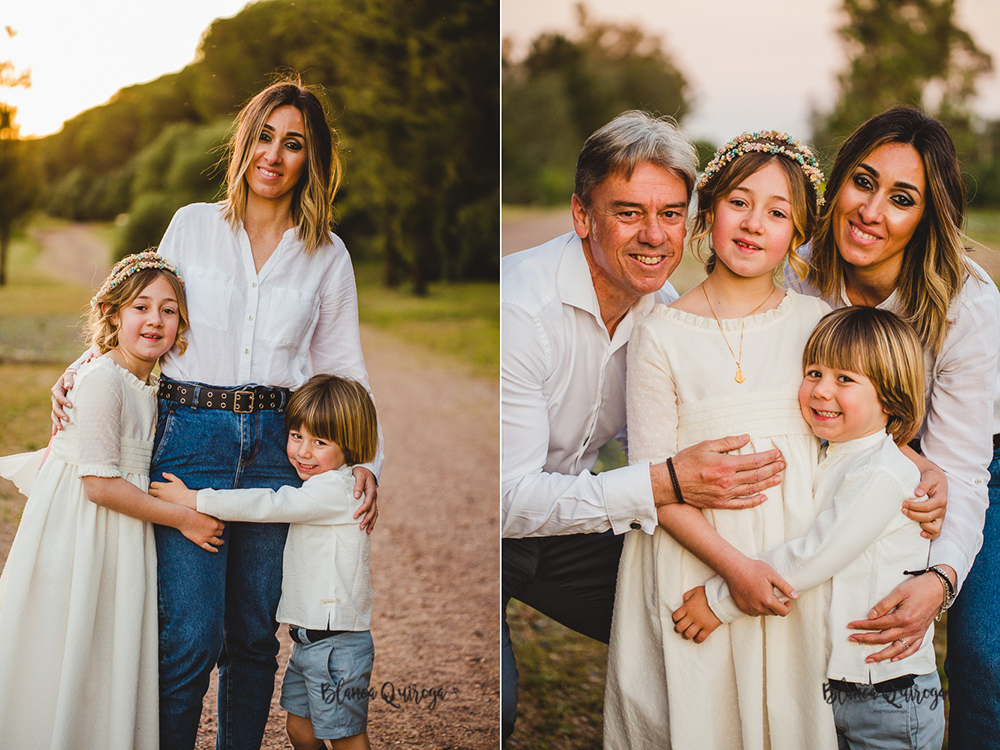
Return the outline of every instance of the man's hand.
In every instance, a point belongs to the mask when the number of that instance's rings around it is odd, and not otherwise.
[[[697,508],[726,509],[740,509],[758,506],[767,498],[761,492],[780,483],[780,472],[786,467],[779,450],[741,455],[725,455],[746,445],[750,439],[748,434],[701,442],[679,452],[672,459],[684,502]],[[650,466],[655,506],[677,502],[666,463]]]
[[[903,503],[903,513],[909,518],[918,522],[922,528],[921,536],[930,539],[936,538],[940,535],[947,508],[947,481],[943,472],[936,467],[932,467],[922,472],[921,481],[915,492],[917,500],[908,500]]]
[[[688,640],[693,640],[697,643],[702,643],[721,623],[708,604],[704,586],[700,586],[686,592],[683,596],[684,604],[673,613],[672,618],[675,624],[674,630]]]
[[[889,644],[886,648],[868,657],[865,661],[872,663],[889,659],[896,661],[917,651],[931,622],[939,611],[945,596],[944,584],[934,573],[925,573],[903,582],[869,612],[869,619],[848,623],[850,629],[873,631],[849,636],[852,642],[871,644]],[[955,586],[956,573],[950,566],[941,565]]]
[[[73,407],[66,393],[72,388],[75,379],[76,371],[68,368],[52,387],[51,392],[52,412],[51,410],[52,435],[65,428],[63,423],[69,421],[69,417],[65,410]]]
[[[356,499],[361,498],[362,494],[366,497],[354,516],[355,520],[364,515],[359,527],[371,535],[378,516],[377,501],[378,487],[373,473],[367,468],[357,465],[353,470],[355,481],[354,495]]]

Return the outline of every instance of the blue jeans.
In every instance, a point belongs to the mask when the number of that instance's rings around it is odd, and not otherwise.
[[[937,672],[917,676],[914,686],[895,692],[877,693],[868,686],[858,685],[859,692],[830,691],[826,693],[832,705],[837,733],[839,750],[941,750],[944,734],[944,700]]]
[[[1000,727],[1000,462],[1000,451],[995,451],[990,468],[989,496],[990,504],[986,516],[983,545],[956,601],[948,613],[948,645],[946,668],[949,679],[950,712],[949,731],[949,750],[985,750],[997,747],[997,732]]]
[[[224,543],[214,555],[196,546],[174,528],[155,526],[158,563],[160,714],[160,750],[190,750],[194,747],[203,703],[213,666],[219,665],[217,749],[258,750],[270,710],[279,646],[275,616],[281,588],[282,558],[288,524],[226,523]],[[191,489],[277,488],[301,483],[285,454],[284,412],[265,411],[249,414],[189,407],[161,399],[150,476],[156,481],[164,471],[177,475]]]

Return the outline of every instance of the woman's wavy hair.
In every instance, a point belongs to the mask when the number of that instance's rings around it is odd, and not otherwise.
[[[117,348],[119,325],[114,323],[112,319],[120,309],[127,306],[150,284],[159,276],[165,278],[171,286],[177,299],[179,322],[175,346],[178,353],[183,355],[188,342],[182,334],[188,327],[189,323],[184,288],[183,284],[176,274],[168,270],[153,268],[145,268],[126,277],[107,292],[97,305],[91,306],[86,320],[85,327],[89,342],[93,346],[102,354]]]
[[[342,178],[342,167],[336,142],[326,114],[321,88],[303,85],[298,75],[291,75],[273,83],[252,98],[240,111],[226,151],[228,161],[224,215],[234,229],[244,220],[249,190],[245,175],[266,122],[275,108],[292,105],[302,113],[305,131],[306,167],[292,197],[292,216],[307,253],[311,253],[328,242],[332,219],[332,203]]]
[[[925,383],[923,345],[912,327],[892,312],[872,307],[853,306],[829,312],[818,323],[807,341],[803,354],[803,370],[818,364],[862,374],[872,382],[879,402],[888,417],[886,429],[898,446],[905,445],[917,432],[923,421],[925,406]]]
[[[940,350],[948,328],[947,318],[949,306],[971,272],[961,234],[966,208],[966,192],[953,142],[943,124],[916,107],[898,105],[866,121],[851,134],[839,149],[826,189],[827,202],[813,242],[808,280],[826,299],[839,297],[846,267],[837,249],[833,221],[834,212],[844,188],[858,167],[873,150],[883,145],[897,143],[911,145],[920,155],[925,171],[927,187],[923,215],[903,253],[902,266],[896,284],[900,314],[916,331],[925,348],[936,355]]]
[[[697,209],[690,241],[692,248],[698,248],[698,258],[705,264],[706,273],[711,274],[717,261],[716,253],[710,242],[716,204],[748,178],[773,161],[780,167],[785,175],[789,186],[791,202],[791,214],[794,230],[787,257],[788,261],[799,276],[804,278],[808,267],[802,257],[795,251],[812,237],[818,222],[817,190],[803,171],[802,167],[787,156],[763,152],[751,152],[740,155],[726,164],[698,189]],[[762,143],[772,142],[776,145],[791,148],[786,142],[760,137]]]

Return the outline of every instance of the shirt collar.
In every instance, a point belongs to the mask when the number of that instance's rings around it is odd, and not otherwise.
[[[606,330],[602,317],[589,265],[582,247],[582,242],[578,235],[571,233],[560,258],[556,276],[556,283],[560,298],[563,303],[582,310],[593,316],[602,329]],[[649,294],[641,297],[629,310],[615,329],[615,340],[627,342],[635,320],[643,318],[652,310],[656,303],[655,294]]]
[[[832,442],[828,444],[828,451],[831,447],[840,453],[854,453],[866,450],[882,442],[888,437],[884,428],[870,435],[842,442]]]
[[[898,287],[895,287],[888,297],[876,306],[877,309],[881,309],[893,312],[897,310],[898,292]],[[841,306],[846,307],[853,305],[848,296],[846,290],[846,281],[842,276],[840,286],[840,298]]]

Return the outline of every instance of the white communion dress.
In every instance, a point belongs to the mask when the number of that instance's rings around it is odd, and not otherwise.
[[[672,616],[685,592],[704,583],[715,574],[658,526],[652,536],[636,530],[627,534],[619,570],[609,654],[605,712],[605,749],[835,750],[837,743],[831,708],[823,699],[826,659],[824,614],[828,587],[802,593],[787,617],[743,617],[714,631],[702,645],[684,639],[673,630]],[[765,492],[769,499],[755,509],[703,512],[721,536],[749,557],[807,533],[818,512],[811,491],[819,444],[801,415],[796,395],[802,380],[802,352],[810,332],[829,307],[823,301],[789,292],[775,309],[751,317],[720,322],[731,347],[738,354],[743,323],[741,366],[745,382],[735,382],[736,364],[716,321],[659,305],[636,330],[629,343],[627,379],[628,450],[630,462],[661,462],[690,445],[731,435],[750,434],[751,441],[740,453],[780,449],[787,465],[781,484]]]
[[[21,488],[29,498],[0,581],[0,743],[1,747],[64,750],[155,750],[158,743],[158,706],[156,556],[152,525],[91,503],[86,497],[81,476],[119,477],[146,491],[156,418],[156,385],[147,385],[105,355],[81,367],[71,394],[70,424],[54,439],[38,473]],[[0,474],[21,477],[15,469],[37,463],[43,452],[0,459]]]

